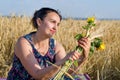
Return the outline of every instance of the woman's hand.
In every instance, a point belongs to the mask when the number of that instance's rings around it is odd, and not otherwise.
[[[78,46],[82,47],[83,49],[83,55],[77,51],[73,51],[67,54],[68,55],[64,58],[68,59],[72,60],[72,61],[80,59],[82,56],[82,60],[85,59],[83,60],[87,59],[88,55],[89,55],[90,47],[90,40],[87,38],[83,38],[79,40],[78,41]]]
[[[73,51],[69,53],[68,53],[64,59],[64,61],[69,60],[67,59],[74,61],[74,60],[78,60],[80,58],[81,54],[77,51]]]
[[[78,60],[80,57],[80,53],[78,51],[74,51],[72,52],[71,53],[69,59],[73,61],[76,60]]]
[[[91,43],[89,39],[85,37],[86,38],[80,38],[82,39],[78,40],[78,45],[83,48],[83,55],[84,59],[88,59],[87,58],[89,54]]]

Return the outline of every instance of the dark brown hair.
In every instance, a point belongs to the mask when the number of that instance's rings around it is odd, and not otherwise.
[[[53,12],[57,13],[59,16],[61,21],[62,19],[62,17],[58,11],[54,9],[45,7],[46,8],[42,8],[36,11],[35,12],[31,21],[33,25],[34,28],[38,28],[38,26],[36,20],[38,18],[40,18],[41,20],[45,20],[44,19],[48,13]]]

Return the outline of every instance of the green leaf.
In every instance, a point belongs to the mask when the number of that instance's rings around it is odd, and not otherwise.
[[[87,26],[82,26],[83,29],[87,29]]]
[[[84,50],[79,46],[76,46],[76,50],[80,53]]]
[[[94,42],[91,42],[90,53],[90,55],[94,53],[95,47],[95,46]]]
[[[96,26],[97,25],[93,23],[92,26]]]
[[[76,60],[75,59],[74,64],[77,68],[78,66],[78,61]]]
[[[78,40],[84,37],[83,36],[82,34],[77,34],[75,37],[76,40]]]
[[[90,25],[89,24],[85,26],[81,26],[84,27],[82,28],[86,30],[90,29]]]
[[[94,43],[96,48],[99,48],[102,42],[103,41],[99,38],[95,38]]]

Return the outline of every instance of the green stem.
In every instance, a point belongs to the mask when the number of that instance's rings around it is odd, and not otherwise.
[[[66,73],[69,69],[73,64],[74,63],[70,60],[67,60],[64,65],[63,65],[61,69],[56,75],[53,79],[54,80],[60,80],[65,73],[65,71]],[[86,32],[86,33],[85,37],[89,37],[89,36],[90,32],[89,34],[90,30],[91,29],[87,29]],[[77,51],[82,52],[83,49],[80,47],[76,48],[76,50],[79,50]],[[74,79],[72,77],[69,78]],[[79,66],[78,67],[79,69]]]
[[[64,67],[63,65],[61,69],[52,80],[61,80],[62,76],[66,73],[64,72],[67,72],[73,63],[71,60],[67,60],[64,65]],[[74,80],[72,76],[68,76],[73,80]]]
[[[89,37],[90,33],[90,29],[89,28],[86,32],[86,36],[84,37]]]

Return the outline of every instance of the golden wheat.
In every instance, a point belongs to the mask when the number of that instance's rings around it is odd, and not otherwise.
[[[120,80],[120,65],[119,61],[120,57],[120,37],[119,33],[120,31],[120,21],[109,21],[103,20],[101,21],[97,21],[96,26],[96,27],[101,28],[100,31],[96,31],[96,33],[99,33],[101,31],[103,35],[102,39],[103,39],[106,45],[106,49],[103,51],[97,51],[92,55],[89,58],[81,67],[80,70],[80,72],[86,72],[91,75],[92,80],[97,80],[98,78],[101,80]],[[14,50],[14,46],[17,39],[21,36],[30,32],[34,30],[32,27],[31,23],[30,25],[30,19],[32,18],[26,17],[14,17],[16,16],[10,17],[4,17],[0,16],[0,77],[6,77],[10,67],[11,67]],[[69,20],[64,20],[62,21],[58,31],[54,37],[57,40],[62,43],[67,53],[68,52],[74,49],[75,49],[76,43],[76,39],[75,41],[74,36],[78,33],[82,32],[83,30],[81,27],[87,23],[83,20],[77,20],[67,19]]]

